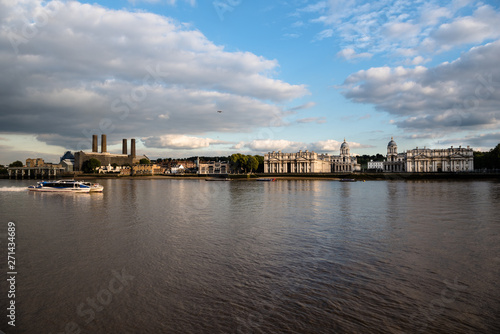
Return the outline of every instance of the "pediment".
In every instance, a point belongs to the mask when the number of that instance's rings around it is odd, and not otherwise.
[[[426,155],[422,153],[421,153],[417,155],[412,158],[419,159],[428,159],[430,158]]]

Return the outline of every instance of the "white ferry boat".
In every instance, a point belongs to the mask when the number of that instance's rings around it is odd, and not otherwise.
[[[92,187],[84,182],[72,180],[59,180],[57,181],[45,181],[37,182],[37,185],[31,186],[27,188],[31,191],[46,192],[58,192],[81,193],[89,193]]]

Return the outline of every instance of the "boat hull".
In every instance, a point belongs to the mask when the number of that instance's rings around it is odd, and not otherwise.
[[[79,188],[63,189],[51,188],[47,187],[37,188],[33,187],[35,188],[31,188],[27,189],[30,191],[39,192],[55,192],[62,193],[88,193],[90,192],[90,188]]]

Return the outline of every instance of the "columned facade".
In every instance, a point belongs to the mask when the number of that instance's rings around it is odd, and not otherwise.
[[[406,152],[406,167],[409,172],[471,172],[474,170],[473,149],[468,146],[466,148],[458,147],[460,148],[436,149],[421,149],[417,148]]]
[[[398,153],[396,142],[392,138],[388,144],[387,149],[387,160],[383,164],[385,172],[418,172],[422,173],[429,172],[470,172],[474,170],[473,159],[473,149],[468,146],[465,148],[460,147],[458,148],[438,149],[420,148],[409,150],[405,153]]]
[[[360,170],[356,157],[351,157],[348,143],[344,140],[340,150],[341,154],[337,156],[326,154],[319,154],[315,152],[301,151],[294,153],[271,152],[264,155],[264,173],[316,173],[349,172]]]

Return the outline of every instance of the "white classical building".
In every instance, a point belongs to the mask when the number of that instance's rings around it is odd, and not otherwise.
[[[315,152],[301,151],[294,153],[270,152],[264,155],[264,173],[321,173],[344,172],[351,172],[360,170],[360,166],[357,162],[357,158],[350,155],[349,144],[345,141],[341,144],[340,151],[340,155],[336,156],[327,154],[319,154]]]
[[[367,164],[367,169],[370,170],[382,171],[384,168],[384,162],[386,161],[376,161],[370,160]]]
[[[456,148],[450,147],[452,148],[442,149],[430,149],[426,148],[422,149],[416,148],[417,149],[408,150],[406,154],[406,170],[409,172],[472,172],[474,169],[473,149],[468,146],[465,148],[460,147]]]
[[[473,157],[473,149],[468,146],[465,148],[460,147],[458,148],[436,149],[425,148],[421,149],[418,148],[406,151],[406,153],[397,153],[397,145],[391,136],[391,140],[388,144],[387,149],[387,160],[383,164],[383,168],[385,172],[471,172],[474,170]]]
[[[390,141],[387,146],[387,155],[386,160],[383,164],[383,168],[384,172],[406,172],[406,163],[405,165],[406,157],[406,153],[399,153],[398,155],[397,149],[397,145],[392,136]]]

